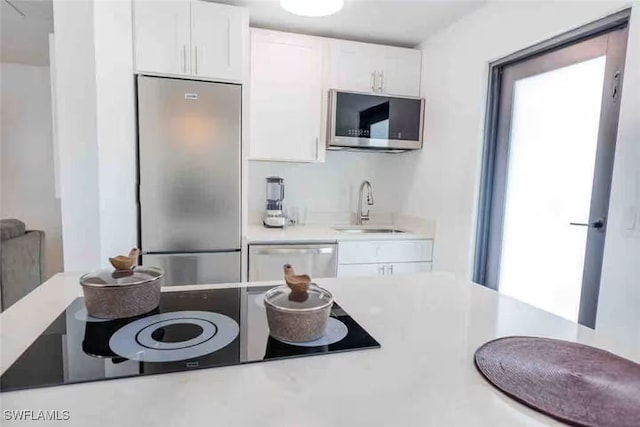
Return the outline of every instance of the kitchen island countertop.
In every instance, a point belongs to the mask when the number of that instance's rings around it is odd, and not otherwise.
[[[531,335],[559,338],[601,347],[636,361],[640,360],[640,355],[613,343],[598,333],[446,273],[425,273],[415,275],[319,280],[319,284],[332,291],[344,309],[381,343],[383,348],[252,364],[9,392],[0,394],[3,410],[69,410],[68,422],[52,421],[54,425],[93,426],[342,426],[517,426],[557,425],[556,421],[535,412],[497,392],[479,375],[473,363],[474,350],[487,341],[505,335]],[[3,373],[31,343],[72,300],[82,294],[77,274],[65,273],[55,276],[0,315],[2,344],[0,369]],[[255,284],[163,288],[168,291],[231,286],[251,286]],[[25,421],[10,422],[3,418],[2,425],[31,425]],[[50,425],[42,421],[33,421],[33,425]]]

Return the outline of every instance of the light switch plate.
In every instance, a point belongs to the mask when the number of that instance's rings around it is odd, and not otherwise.
[[[635,206],[628,206],[624,208],[623,221],[623,231],[626,233],[632,232],[636,230],[637,222],[637,214]]]

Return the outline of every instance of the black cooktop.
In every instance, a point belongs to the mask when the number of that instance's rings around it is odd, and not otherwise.
[[[334,303],[325,336],[313,342],[301,344],[280,342],[269,335],[263,300],[264,293],[269,287],[163,292],[159,307],[152,312],[133,318],[114,320],[97,319],[87,315],[83,298],[77,298],[67,308],[0,377],[0,391],[6,391],[165,373],[298,357],[380,347],[379,343],[338,305]]]

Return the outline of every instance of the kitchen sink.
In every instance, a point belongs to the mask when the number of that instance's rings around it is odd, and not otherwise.
[[[373,227],[334,227],[334,229],[340,232],[362,234],[378,234],[383,233],[387,234],[394,233],[405,233],[405,231],[398,229],[393,228]]]

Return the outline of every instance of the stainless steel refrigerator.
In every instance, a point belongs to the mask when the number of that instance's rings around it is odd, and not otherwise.
[[[139,239],[143,264],[165,268],[165,285],[237,282],[241,280],[241,184],[241,112],[242,87],[237,85],[145,76],[137,76],[138,137],[138,185]]]

